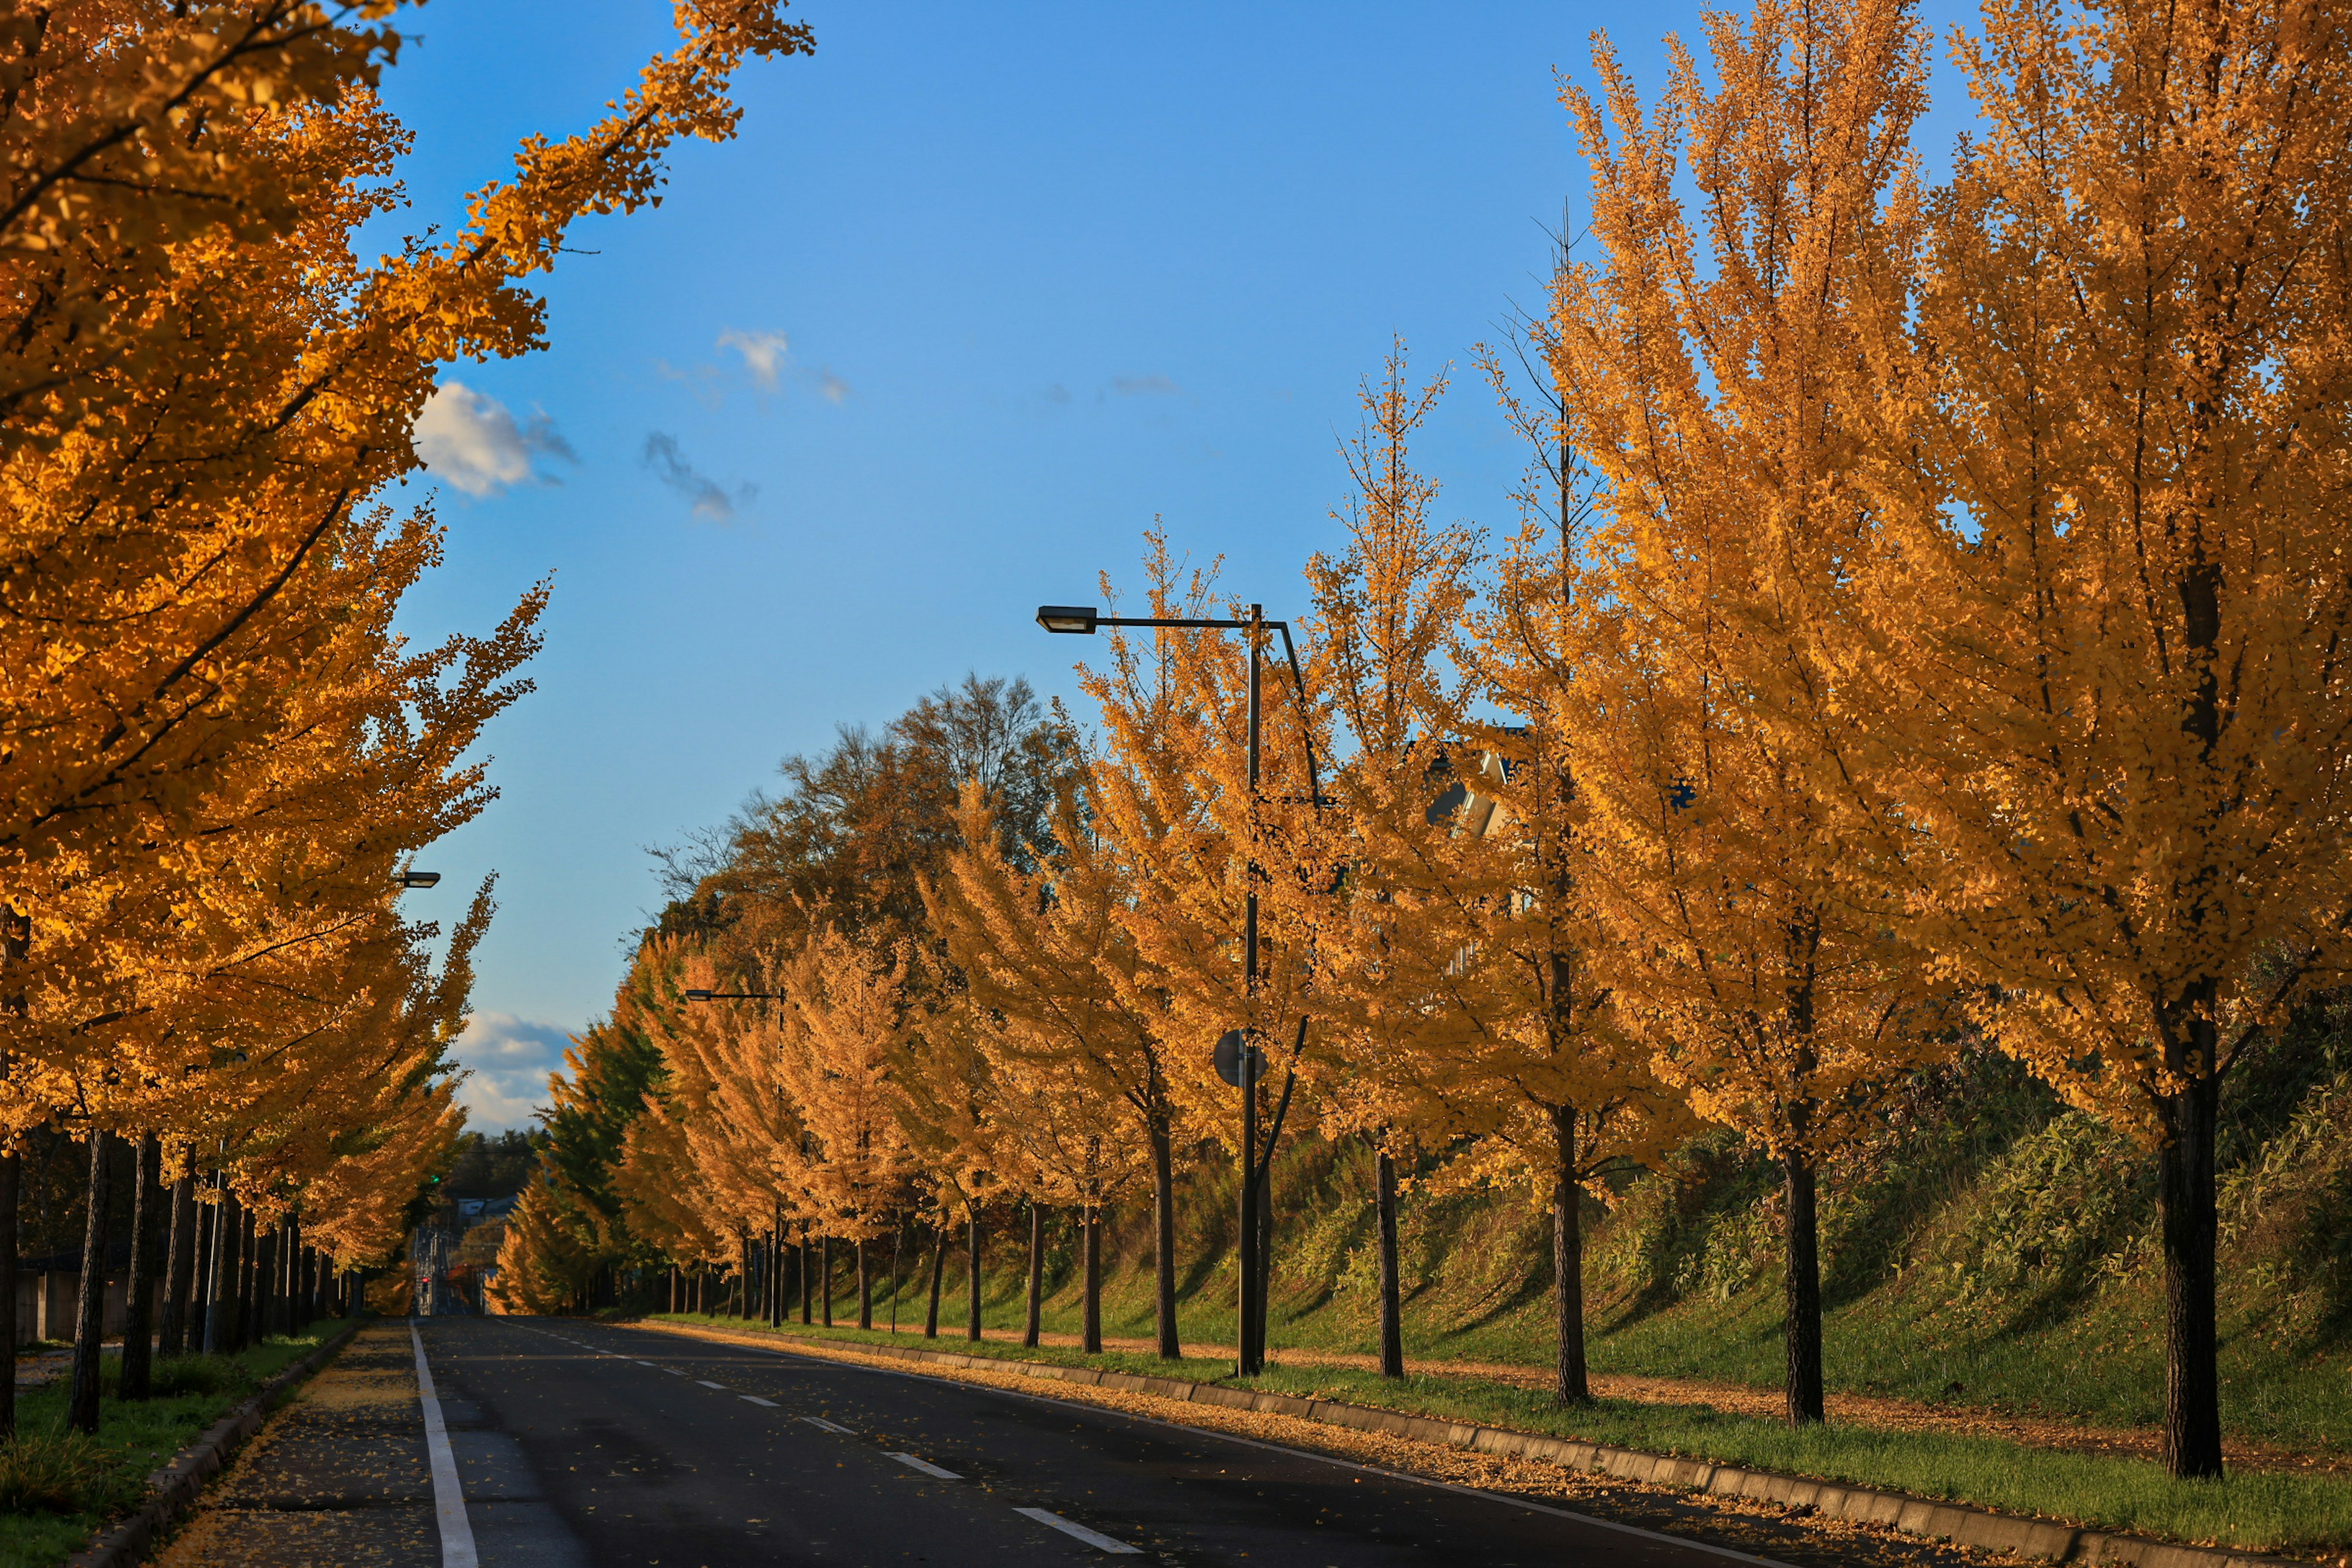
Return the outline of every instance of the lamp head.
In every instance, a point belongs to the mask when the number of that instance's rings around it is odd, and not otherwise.
[[[1099,613],[1094,606],[1041,605],[1036,614],[1038,624],[1048,632],[1061,634],[1092,635],[1097,629]]]
[[[420,889],[433,888],[441,879],[441,873],[409,869],[394,873],[393,879],[404,889]]]
[[[685,999],[690,1002],[706,1002],[711,1000],[715,994],[712,990],[702,988],[688,988],[683,992]]]

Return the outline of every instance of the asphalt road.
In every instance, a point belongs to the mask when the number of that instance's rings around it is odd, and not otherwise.
[[[420,1328],[480,1568],[723,1568],[758,1564],[1092,1564],[1133,1552],[1140,1562],[1262,1568],[1716,1568],[1757,1559],[1501,1499],[1395,1479],[1332,1460],[1034,1396],[574,1319],[427,1320]]]

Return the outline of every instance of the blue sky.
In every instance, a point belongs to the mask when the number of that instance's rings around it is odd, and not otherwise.
[[[1688,5],[946,5],[811,0],[818,53],[747,72],[739,139],[681,152],[659,210],[582,225],[547,292],[551,348],[518,362],[452,367],[420,440],[436,465],[406,495],[432,493],[451,534],[446,563],[404,607],[412,636],[487,629],[536,580],[555,582],[537,689],[491,731],[499,802],[423,859],[448,879],[411,911],[454,915],[472,881],[496,869],[502,912],[480,955],[467,1094],[478,1127],[526,1121],[567,1035],[600,1015],[658,894],[646,848],[723,818],[790,753],[825,745],[838,721],[881,722],[964,671],[1025,675],[1046,694],[1073,695],[1069,642],[1048,642],[1030,619],[1038,602],[1088,602],[1098,570],[1128,579],[1155,516],[1199,559],[1223,554],[1226,584],[1278,614],[1296,609],[1305,558],[1331,542],[1357,388],[1401,333],[1423,374],[1453,363],[1455,387],[1422,450],[1446,517],[1505,526],[1518,458],[1468,357],[1517,304],[1538,304],[1552,227],[1582,190],[1554,70],[1589,80],[1587,35],[1605,27],[1646,89],[1663,81],[1662,36],[1699,37]],[[669,6],[648,0],[439,0],[415,15],[385,96],[415,134],[406,229],[458,219],[463,192],[503,173],[520,136],[580,130],[667,38]],[[1943,82],[1929,144],[1949,142],[1959,94]]]

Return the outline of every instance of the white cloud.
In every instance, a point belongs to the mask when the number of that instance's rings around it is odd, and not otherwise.
[[[416,451],[433,475],[472,497],[488,497],[536,478],[535,458],[542,455],[576,462],[577,457],[543,413],[537,412],[524,424],[499,402],[452,380],[442,383],[419,414],[412,433]]]
[[[547,1076],[561,1068],[570,1037],[562,1028],[502,1013],[474,1013],[456,1044],[455,1056],[471,1073],[459,1086],[456,1099],[467,1109],[469,1128],[485,1132],[531,1125],[536,1110],[549,1103]]]
[[[1110,384],[1112,390],[1123,396],[1146,395],[1161,395],[1179,394],[1181,388],[1165,374],[1150,374],[1142,375],[1115,377]]]
[[[730,328],[722,331],[716,341],[719,347],[734,349],[740,353],[754,381],[764,391],[772,392],[777,389],[780,374],[789,356],[789,342],[785,333],[774,331],[746,332]]]
[[[820,395],[837,405],[845,402],[852,395],[852,388],[827,367],[817,372],[817,385]]]

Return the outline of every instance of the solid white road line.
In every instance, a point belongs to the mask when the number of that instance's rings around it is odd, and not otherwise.
[[[477,1551],[464,1503],[457,1468],[425,1352],[415,1319],[410,1322],[440,1538],[442,1568],[478,1568]]]
[[[936,1466],[910,1454],[902,1452],[889,1452],[889,1457],[920,1472],[934,1478],[943,1479],[962,1479],[959,1474]]]
[[[718,1391],[726,1391],[726,1385],[707,1380],[695,1380],[699,1385]]]
[[[826,1431],[841,1435],[853,1435],[851,1429],[821,1417],[803,1415],[801,1420]]]
[[[773,1402],[756,1395],[740,1395],[744,1401],[764,1407],[772,1409],[781,1407]]]
[[[1044,1509],[1034,1508],[1017,1508],[1013,1511],[1064,1532],[1098,1550],[1114,1554],[1140,1554],[1140,1549],[1116,1540]]]

